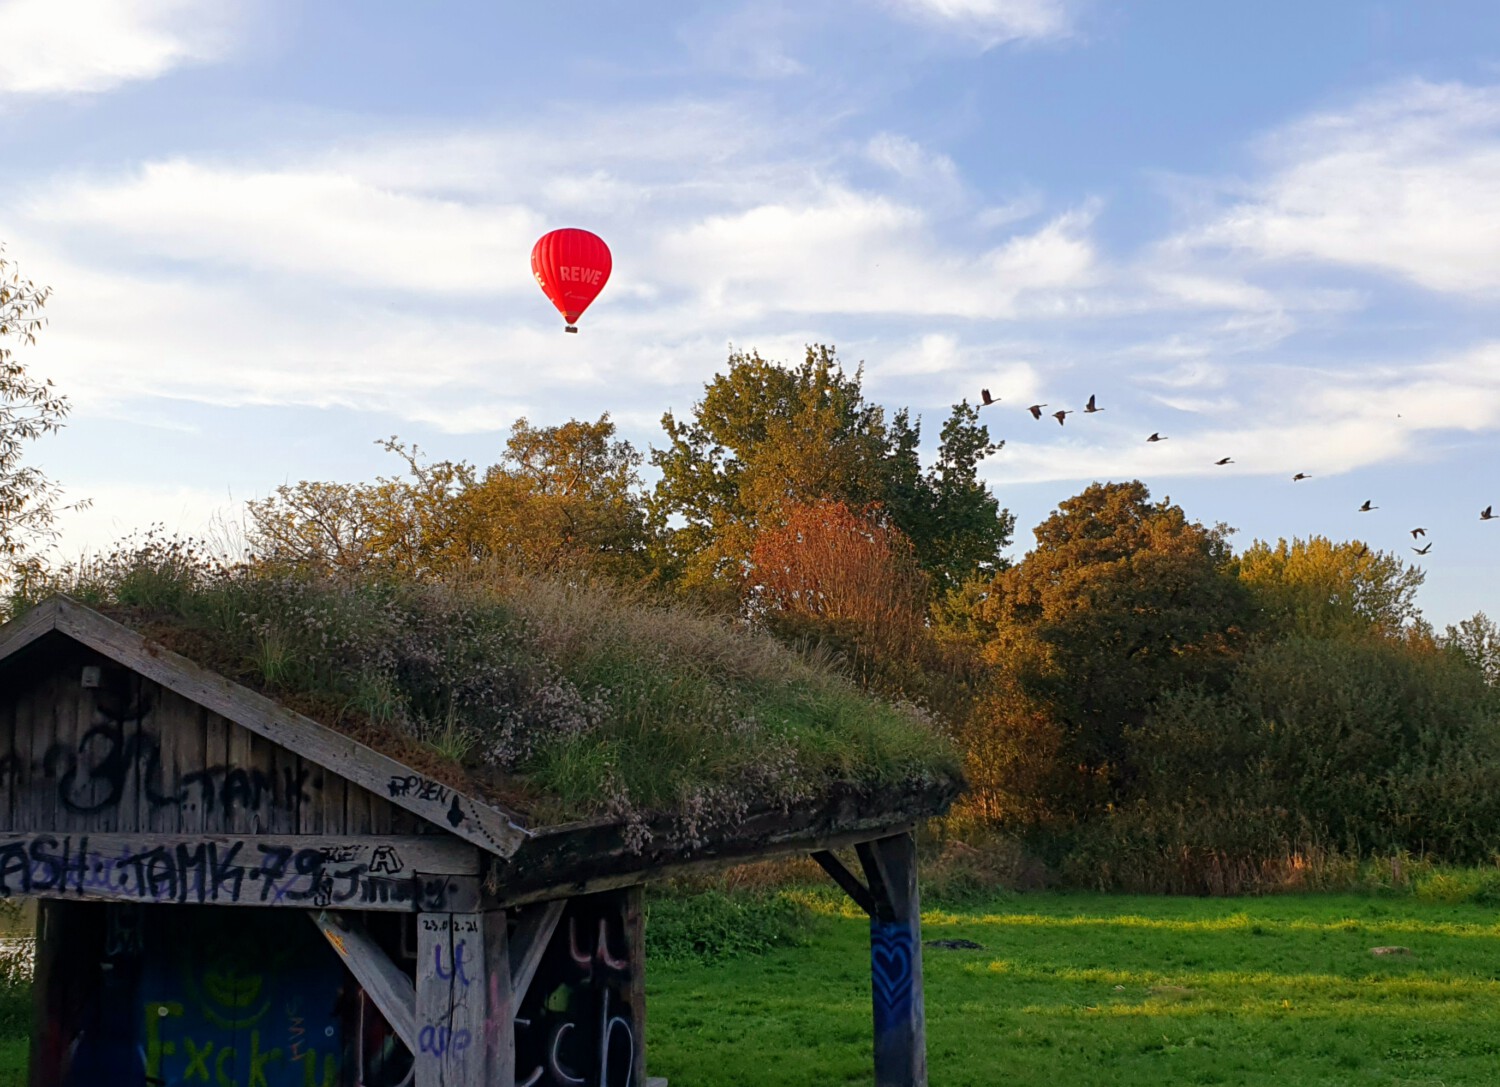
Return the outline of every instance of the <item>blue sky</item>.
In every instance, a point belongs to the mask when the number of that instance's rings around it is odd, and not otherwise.
[[[193,534],[285,481],[369,478],[398,466],[373,443],[394,433],[435,455],[491,463],[518,415],[545,424],[609,412],[638,447],[661,443],[661,412],[686,412],[734,345],[791,361],[810,343],[834,343],[849,365],[863,360],[870,397],[919,412],[933,438],[952,403],[987,386],[1004,400],[985,417],[1006,446],[984,473],[1018,519],[1017,556],[1049,510],[1092,480],[1140,478],[1198,519],[1237,527],[1236,542],[1317,534],[1362,539],[1424,565],[1423,609],[1440,626],[1481,610],[1500,615],[1500,522],[1480,524],[1479,508],[1500,501],[1500,6],[1492,2],[1207,4],[1185,0],[804,0],[798,3],[293,3],[288,0],[0,0],[0,239],[26,274],[55,288],[50,325],[26,364],[57,382],[76,406],[67,431],[35,447],[32,457],[93,509],[67,517],[61,552],[71,555],[152,523]],[[571,337],[530,279],[529,247],[547,228],[587,226],[611,243],[615,276]],[[1092,392],[1106,412],[1033,423],[1024,405],[1079,408]],[[1407,530],[1421,524],[1435,547],[1418,560]]]

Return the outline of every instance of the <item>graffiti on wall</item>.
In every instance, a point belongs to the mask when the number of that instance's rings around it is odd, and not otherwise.
[[[343,1019],[350,997],[341,965],[322,941],[309,938],[310,927],[258,916],[231,930],[209,917],[164,923],[159,917],[149,926],[139,1003],[147,1082],[171,1084],[212,1084],[216,1087],[338,1087],[342,1083]]]
[[[440,910],[447,906],[452,885],[447,876],[419,876],[409,871],[396,846],[354,843],[299,849],[272,839],[224,837],[181,840],[166,845],[157,840],[132,841],[129,835],[108,835],[106,849],[93,844],[89,835],[36,834],[11,836],[0,844],[0,900],[14,895],[85,896],[156,903],[299,905],[309,907],[382,908]]]
[[[74,814],[91,815],[118,809],[124,798],[137,796],[152,810],[167,808],[203,812],[209,817],[228,816],[237,811],[266,814],[279,810],[295,817],[322,787],[322,778],[305,768],[284,767],[274,770],[225,762],[209,762],[185,768],[164,767],[161,742],[144,726],[152,705],[143,699],[119,707],[102,704],[95,708],[93,723],[76,742],[55,742],[34,758],[26,759],[13,749],[0,757],[0,790],[29,789],[41,784],[55,790],[59,806]]]
[[[639,964],[632,960],[621,895],[603,894],[571,899],[515,1018],[518,1087],[630,1087],[638,1039],[639,1009],[632,1008],[631,981]]]

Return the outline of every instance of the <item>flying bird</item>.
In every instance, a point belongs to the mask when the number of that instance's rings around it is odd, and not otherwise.
[[[1091,394],[1084,409],[1085,413],[1094,413],[1105,410],[1096,406],[1096,399],[1095,395]]]
[[[1299,472],[1292,477],[1292,482],[1301,481],[1307,478],[1310,478],[1310,474]]]
[[[1027,410],[1032,414],[1033,418],[1039,420],[1042,416],[1042,408],[1046,407],[1046,404],[1035,404],[1028,407]]]
[[[1493,510],[1493,506],[1487,506],[1480,512],[1480,520],[1489,520],[1494,518]]]
[[[1147,442],[1158,442],[1163,440],[1167,440],[1167,436],[1164,436],[1154,431],[1151,436],[1146,439]]]
[[[982,406],[988,406],[998,402],[1000,398],[993,398],[989,389],[985,388],[981,390]]]
[[[1225,457],[1213,463],[1217,466],[1221,466],[1233,463],[1232,458],[1228,457]]]
[[[1375,510],[1379,508],[1372,505],[1372,500],[1367,500],[1359,507],[1358,512],[1367,512]]]
[[[1420,536],[1426,536],[1426,529],[1420,526],[1409,531],[1414,539]]]
[[[1413,548],[1413,551],[1419,555],[1425,555],[1432,549],[1432,543],[1430,542],[1421,548]]]
[[[1369,549],[1367,544],[1361,543],[1359,548],[1356,552],[1356,557],[1362,558],[1369,554]]]
[[[1065,425],[1065,416],[1074,412],[1071,410],[1060,410],[1051,414],[1052,416],[1058,420],[1060,426]]]

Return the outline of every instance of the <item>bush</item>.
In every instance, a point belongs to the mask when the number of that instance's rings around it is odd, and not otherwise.
[[[647,954],[649,959],[664,960],[690,959],[712,963],[766,952],[777,947],[802,945],[810,930],[813,915],[805,902],[786,892],[730,894],[713,889],[687,895],[669,892],[656,893],[648,900],[646,935]]]

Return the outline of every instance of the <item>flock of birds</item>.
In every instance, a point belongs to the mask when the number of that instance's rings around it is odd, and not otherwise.
[[[987,387],[981,390],[981,408],[1001,403],[1001,398],[993,396]],[[1106,410],[1096,404],[1096,395],[1091,394],[1082,410],[1084,414],[1094,414]],[[1042,419],[1047,403],[1030,404],[1025,410],[1037,421]],[[1075,414],[1075,410],[1058,410],[1047,414],[1063,426],[1068,415]],[[1479,518],[1482,522],[1492,520],[1497,517],[1491,504],[1480,511]],[[1357,508],[1357,512],[1371,512],[1380,509],[1367,499]],[[1412,550],[1419,555],[1427,555],[1434,545],[1428,540],[1422,547],[1413,546]],[[1152,443],[1168,440],[1168,436],[1153,431],[1144,441]],[[1418,526],[1409,530],[1413,540],[1426,537],[1426,528]],[[1294,483],[1311,478],[1311,474],[1299,471],[1291,477]],[[1217,466],[1223,466],[1235,463],[1231,457],[1226,456],[1211,463]],[[1362,543],[1357,553],[1361,558],[1368,553],[1368,546]]]

